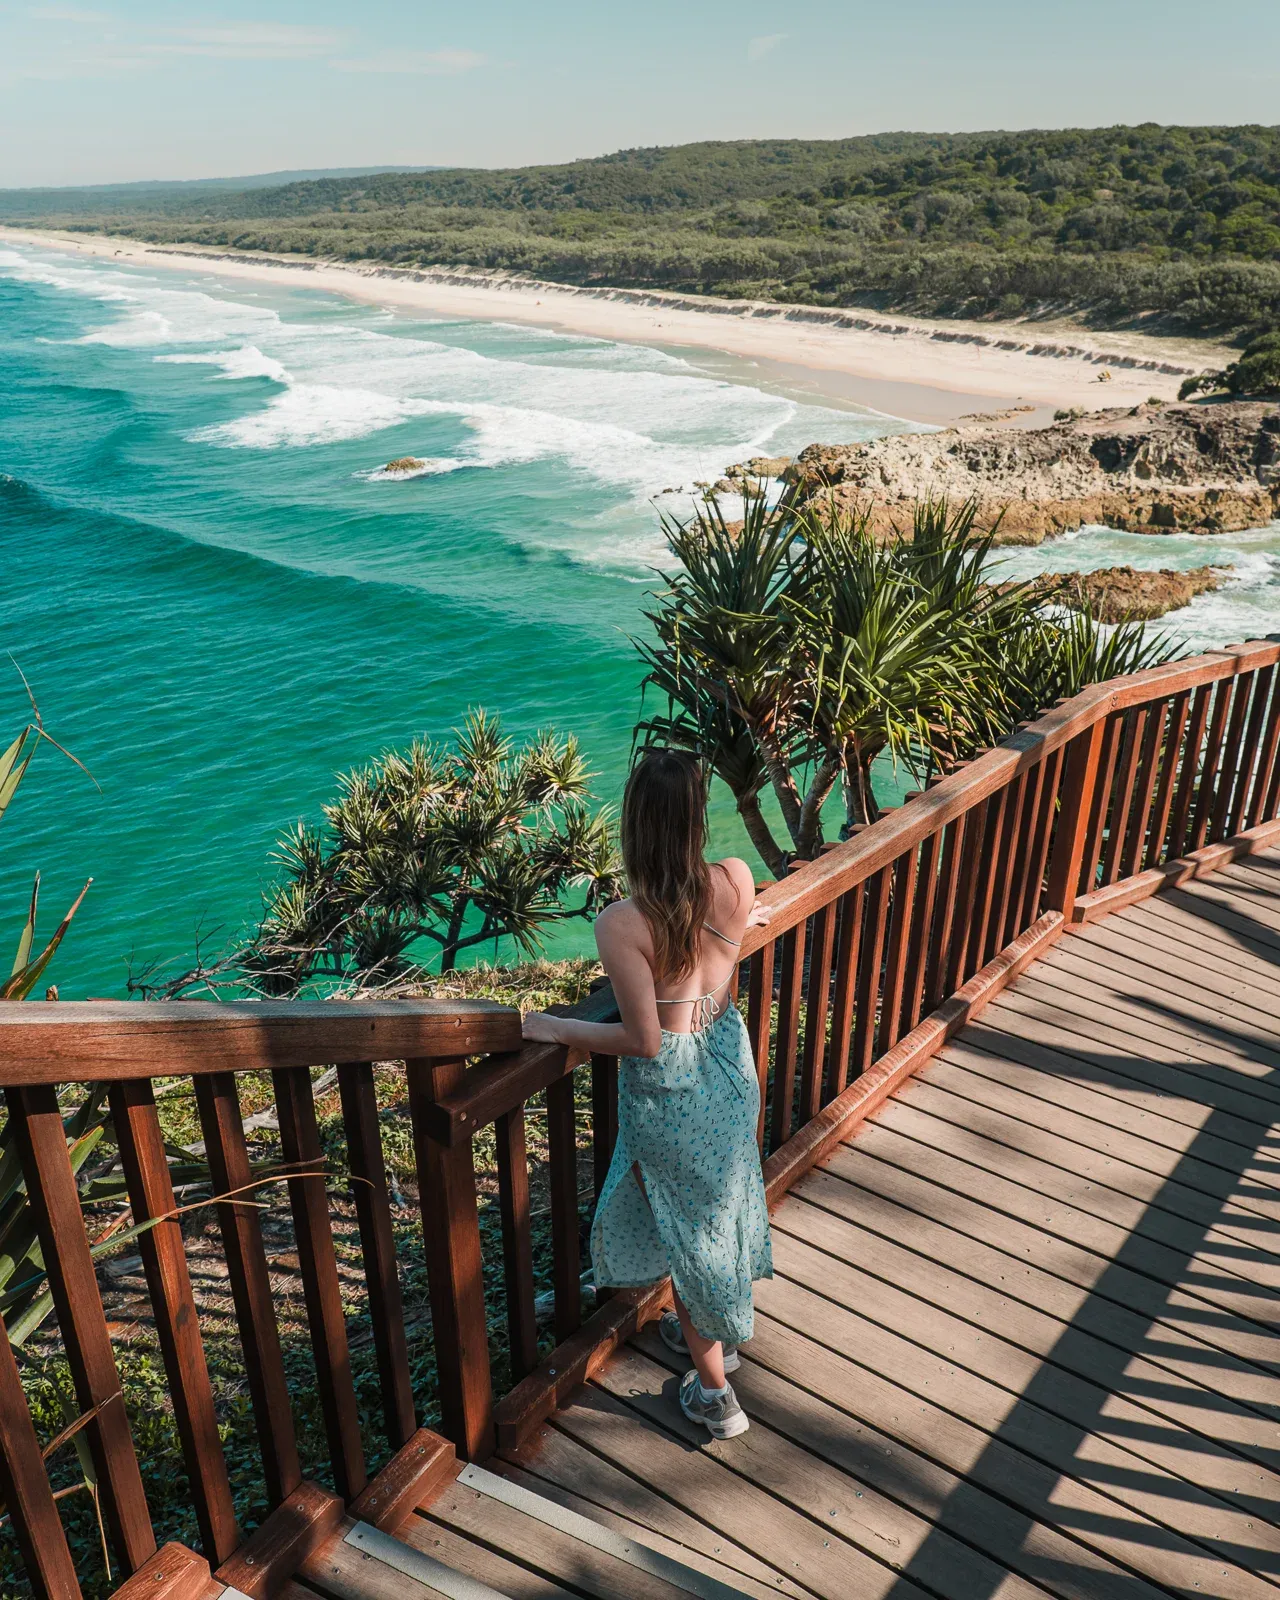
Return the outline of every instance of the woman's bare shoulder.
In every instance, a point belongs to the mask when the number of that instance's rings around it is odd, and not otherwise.
[[[630,943],[642,948],[651,943],[647,924],[643,915],[631,899],[622,899],[611,903],[603,909],[597,917],[594,925],[598,938],[602,935],[611,942]]]
[[[754,898],[754,872],[744,859],[731,857],[722,859],[716,863],[739,896],[744,892],[749,892]]]
[[[716,913],[722,931],[741,930],[754,902],[754,876],[748,864],[740,858],[727,858],[714,864],[722,870],[714,875]]]

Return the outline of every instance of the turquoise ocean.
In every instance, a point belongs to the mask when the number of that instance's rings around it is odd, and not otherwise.
[[[444,738],[472,706],[499,711],[515,736],[549,726],[580,736],[602,800],[617,801],[639,705],[640,664],[630,643],[663,554],[656,506],[687,510],[694,479],[715,479],[731,461],[902,430],[909,423],[847,406],[807,402],[725,356],[614,343],[504,324],[395,315],[307,289],[222,282],[206,272],[151,271],[3,242],[0,246],[0,649],[0,737],[11,738],[26,718],[25,672],[50,731],[90,769],[96,782],[46,747],[4,820],[0,860],[0,964],[17,935],[33,870],[40,867],[46,932],[90,875],[95,882],[52,972],[65,998],[120,995],[129,964],[188,957],[198,934],[214,949],[254,917],[276,836],[299,816],[315,820],[337,772],[417,736]],[[1151,539],[1096,530],[1006,558],[1010,574],[1070,566],[1235,564],[1233,582],[1164,624],[1193,645],[1263,634],[1280,623],[1280,527],[1221,539]],[[718,796],[713,817],[718,848],[746,850],[730,803]],[[388,479],[381,466],[404,454],[428,461],[414,478]],[[554,941],[558,954],[587,949],[590,930],[574,923]]]

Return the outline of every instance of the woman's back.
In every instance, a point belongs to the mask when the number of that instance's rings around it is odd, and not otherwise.
[[[728,988],[739,960],[738,951],[754,902],[754,885],[750,868],[740,859],[730,858],[711,867],[712,902],[709,915],[703,922],[696,964],[688,974],[674,982],[654,974],[654,991],[665,1032],[697,1031],[726,1007]]]

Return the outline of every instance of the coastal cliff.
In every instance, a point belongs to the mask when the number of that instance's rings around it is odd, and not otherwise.
[[[1265,525],[1280,515],[1280,403],[1264,401],[1179,405],[1144,405],[1069,417],[1039,429],[976,426],[894,436],[848,446],[811,445],[784,474],[801,500],[828,496],[847,507],[872,505],[872,527],[884,532],[910,527],[914,503],[929,496],[979,500],[979,523],[990,528],[1000,517],[999,542],[1030,544],[1092,523],[1140,533],[1222,533]]]

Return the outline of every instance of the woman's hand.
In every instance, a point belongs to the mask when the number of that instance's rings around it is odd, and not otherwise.
[[[749,928],[753,926],[767,926],[772,919],[774,912],[774,908],[757,898],[753,905],[745,926]]]
[[[526,1041],[556,1044],[561,1042],[557,1029],[560,1019],[546,1012],[531,1012],[522,1017],[522,1036]]]

